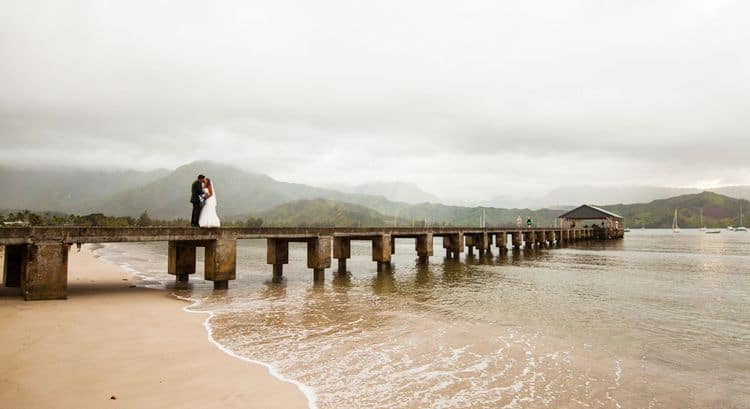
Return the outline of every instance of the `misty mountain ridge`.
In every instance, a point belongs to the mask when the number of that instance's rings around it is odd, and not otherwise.
[[[664,212],[671,214],[675,210],[631,209],[627,204],[609,206],[595,198],[602,196],[624,198],[631,192],[638,192],[637,197],[666,194],[690,189],[646,187],[598,188],[584,187],[559,189],[546,196],[566,205],[545,207],[536,211],[506,198],[497,207],[453,206],[422,200],[433,196],[414,185],[399,182],[375,184],[375,192],[392,194],[403,201],[397,201],[383,195],[349,192],[279,181],[265,174],[244,171],[232,166],[206,161],[197,161],[179,167],[173,171],[161,170],[146,172],[130,171],[108,172],[84,170],[14,170],[0,167],[0,175],[5,181],[4,195],[0,195],[0,209],[26,209],[40,211],[48,210],[82,214],[103,212],[109,215],[136,217],[146,209],[155,218],[166,219],[187,218],[189,214],[189,185],[200,172],[214,179],[221,217],[232,218],[259,215],[274,209],[280,214],[289,214],[289,210],[278,206],[298,202],[320,200],[329,201],[324,205],[316,201],[290,208],[313,214],[308,208],[315,208],[323,215],[330,211],[343,212],[347,217],[326,217],[324,222],[347,223],[352,220],[368,223],[385,217],[405,223],[444,222],[454,224],[477,225],[483,212],[489,225],[513,225],[518,217],[530,217],[546,225],[551,225],[559,211],[584,203],[597,203],[629,218],[649,219],[648,225],[663,225]],[[750,186],[718,188],[740,194],[750,191]],[[730,214],[724,213],[713,215],[708,207],[705,215],[727,221]],[[267,213],[271,220],[281,221],[282,217]],[[403,192],[416,187],[414,195],[408,196]],[[366,191],[366,185],[360,185],[354,191]],[[372,210],[378,214],[365,212],[359,206]],[[651,204],[652,199],[647,199],[640,206]],[[421,200],[414,204],[406,200]],[[620,196],[610,194],[616,191]]]
[[[456,226],[479,226],[480,218],[484,217],[488,226],[515,226],[520,216],[523,224],[527,217],[531,217],[536,226],[550,227],[555,225],[555,219],[565,211],[558,209],[510,209],[451,206],[439,204],[422,204],[412,205],[402,208],[396,216],[382,214],[364,206],[321,199],[290,202],[250,216],[263,218],[265,226],[332,226],[345,227],[368,226],[405,226],[440,225],[444,224]],[[678,215],[678,224],[685,228],[712,227],[724,227],[738,224],[739,208],[750,209],[750,201],[730,197],[711,192],[703,192],[652,201],[647,203],[600,206],[624,217],[626,225],[630,227],[669,228],[676,208]],[[703,212],[703,226],[700,221],[701,208]]]
[[[131,189],[136,189],[167,175],[170,171],[163,169],[148,171],[122,170],[112,171],[69,168],[53,168],[13,169],[6,167],[0,167],[0,180],[2,180],[2,193],[0,197],[0,208],[15,209],[46,210],[50,209],[68,212],[81,209],[81,205],[86,202],[103,199],[119,192]]]
[[[412,204],[423,203],[440,203],[441,199],[435,195],[422,190],[416,183],[396,182],[373,182],[352,186],[348,186],[332,187],[332,188],[346,193],[365,194],[381,196],[393,201]]]
[[[746,211],[750,208],[750,201],[743,199],[738,199],[712,192],[705,191],[700,193],[683,195],[665,199],[656,200],[646,203],[610,205],[601,207],[624,217],[626,225],[632,227],[671,228],[675,210],[677,210],[678,225],[684,228],[697,228],[701,227],[718,228],[739,225],[740,207]],[[703,226],[700,222],[701,209],[703,213]],[[743,221],[748,224],[748,218]]]
[[[750,200],[750,186],[741,185],[702,189],[694,188],[647,186],[582,186],[559,187],[541,196],[535,197],[514,197],[506,195],[496,197],[482,202],[483,205],[498,207],[562,208],[567,208],[575,206],[581,203],[622,204],[646,203],[656,200],[691,194],[698,194],[704,191],[712,192],[735,198]]]

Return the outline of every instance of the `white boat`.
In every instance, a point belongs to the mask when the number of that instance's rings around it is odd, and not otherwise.
[[[721,232],[721,230],[719,229],[708,229],[704,231],[706,232],[704,233],[709,234],[720,234]]]
[[[733,226],[729,226],[728,225],[727,230],[732,231],[736,230],[735,229]]]
[[[747,232],[747,228],[743,226],[743,218],[742,207],[740,207],[740,215],[739,226],[734,229],[734,231],[739,232]]]
[[[680,231],[680,229],[677,222],[677,209],[675,209],[672,228],[673,233],[679,233]]]
[[[700,211],[700,226],[701,224],[700,231],[705,231],[706,233],[707,229],[704,224],[703,213],[703,208],[701,208]]]

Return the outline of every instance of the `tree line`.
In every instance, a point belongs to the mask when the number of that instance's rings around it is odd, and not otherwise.
[[[23,211],[0,213],[0,226],[24,225],[33,226],[74,226],[97,227],[147,227],[151,226],[170,227],[190,227],[190,221],[182,218],[167,220],[155,219],[151,217],[147,211],[142,212],[138,218],[126,216],[108,216],[101,213],[96,213],[81,215],[46,212],[38,213],[23,209]],[[238,220],[226,222],[222,222],[222,226],[233,227],[260,227],[264,224],[262,218],[250,217],[244,220]]]

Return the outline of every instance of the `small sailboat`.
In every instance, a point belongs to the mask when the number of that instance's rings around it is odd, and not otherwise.
[[[700,231],[707,231],[707,230],[704,223],[703,214],[703,208],[701,208],[700,211],[700,222],[701,228],[700,226]]]
[[[707,234],[720,234],[721,232],[721,230],[719,229],[708,229],[704,232]]]
[[[680,233],[680,229],[677,222],[677,209],[675,209],[673,220],[672,228],[672,232],[675,233]]]
[[[747,232],[747,228],[743,226],[743,218],[742,207],[740,207],[740,213],[739,226],[734,229],[734,231],[739,232]]]

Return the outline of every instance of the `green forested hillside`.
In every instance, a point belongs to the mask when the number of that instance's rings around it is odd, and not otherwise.
[[[256,216],[262,218],[264,226],[295,227],[349,227],[372,226],[385,226],[390,218],[373,210],[359,205],[322,199],[314,199],[312,200],[303,200],[286,203],[256,214]]]
[[[266,175],[244,171],[230,166],[204,161],[190,163],[178,168],[167,175],[144,186],[123,191],[105,200],[94,200],[88,202],[75,211],[84,213],[103,210],[108,214],[127,216],[136,216],[146,209],[156,217],[164,219],[183,217],[189,217],[190,207],[189,201],[190,185],[200,172],[213,179],[221,214],[226,217],[230,217],[258,212],[296,200],[321,198],[352,203],[370,203],[374,204],[391,203],[385,198],[376,196],[342,193],[334,190],[278,181]]]
[[[248,217],[258,217],[263,219],[263,226],[331,226],[346,227],[369,226],[422,226],[426,224],[432,226],[478,226],[483,213],[488,226],[515,226],[519,216],[525,226],[526,217],[531,217],[537,226],[552,226],[555,219],[562,211],[545,209],[534,211],[526,209],[504,209],[473,207],[462,207],[433,204],[407,205],[401,204],[394,214],[385,214],[361,205],[325,199],[314,199],[289,202],[261,212],[254,212],[233,219],[242,220]]]
[[[515,226],[519,217],[523,223],[530,216],[538,226],[552,226],[562,210],[541,210],[451,206],[434,203],[411,204],[390,200],[384,196],[356,193],[348,193],[305,185],[278,181],[266,175],[243,171],[234,167],[205,161],[189,163],[172,171],[139,172],[45,171],[25,171],[0,168],[0,175],[6,181],[0,199],[0,208],[39,211],[54,211],[78,214],[104,214],[112,216],[136,218],[146,210],[153,218],[165,220],[188,219],[190,214],[189,186],[199,172],[212,177],[215,183],[220,215],[224,220],[241,221],[248,217],[262,217],[265,225],[311,225],[362,226],[397,225],[449,225],[478,226],[483,213],[488,226]],[[626,226],[671,227],[674,210],[678,209],[680,227],[700,227],[700,208],[704,210],[705,227],[724,227],[737,224],[740,206],[750,213],[750,202],[708,192],[688,194],[646,203],[601,206],[626,217]],[[734,187],[739,194],[741,187]]]
[[[705,227],[722,227],[739,225],[740,206],[747,212],[750,208],[749,200],[731,198],[720,194],[709,192],[703,192],[698,194],[683,195],[661,200],[657,200],[647,203],[623,205],[611,205],[602,207],[625,217],[626,225],[632,227],[639,227],[643,225],[648,228],[671,228],[675,209],[677,209],[678,217],[678,225],[683,228],[700,228],[700,213],[703,208]],[[744,224],[750,224],[746,217]]]

